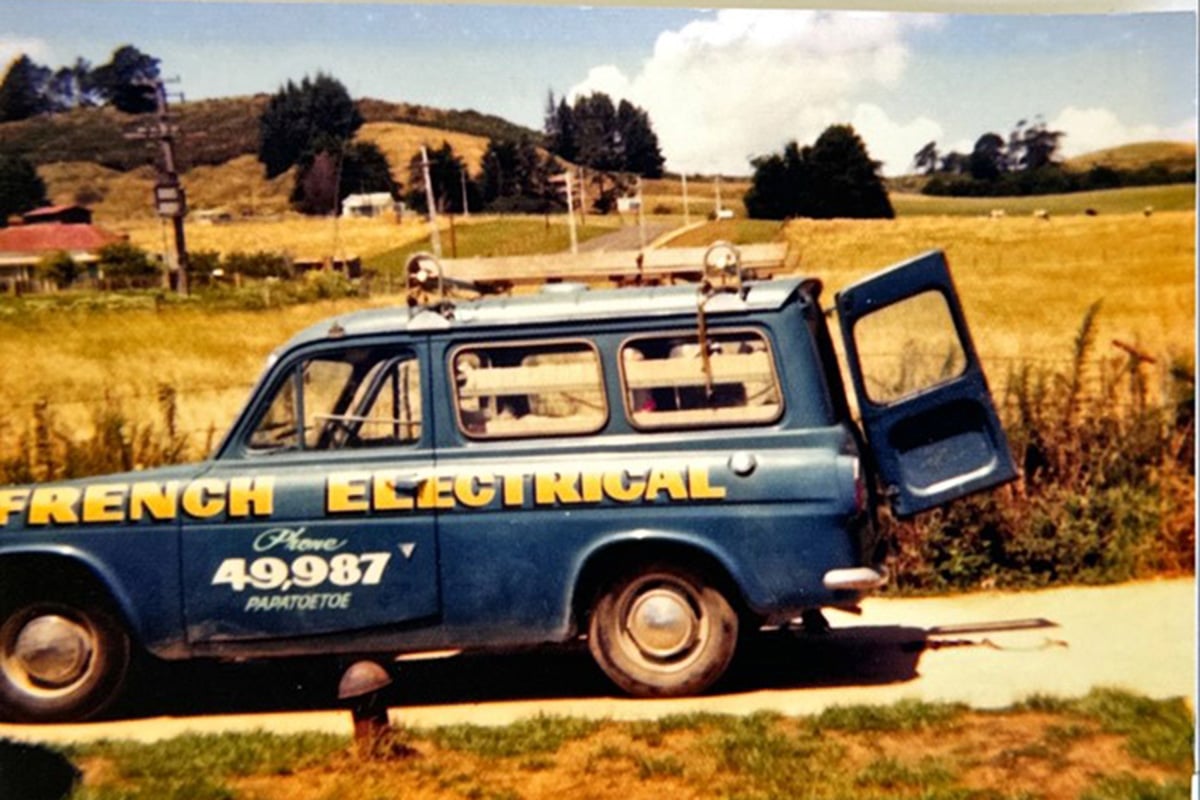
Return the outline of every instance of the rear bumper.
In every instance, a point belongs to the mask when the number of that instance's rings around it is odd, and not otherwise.
[[[867,567],[856,567],[830,570],[823,575],[823,586],[830,591],[855,591],[862,592],[869,591],[879,588],[887,582],[887,571],[882,567],[878,570]]]

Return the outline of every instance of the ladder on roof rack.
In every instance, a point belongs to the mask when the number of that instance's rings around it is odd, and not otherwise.
[[[619,285],[639,285],[680,281],[697,283],[705,277],[704,260],[711,247],[661,248],[649,250],[605,251],[572,255],[562,254],[453,259],[439,259],[442,283],[479,292],[506,291],[513,286],[577,281],[586,282],[606,281]],[[788,245],[781,243],[739,245],[740,267],[747,278],[766,278],[784,270]],[[420,258],[427,264],[434,257],[425,253],[410,258],[410,271],[413,260]]]

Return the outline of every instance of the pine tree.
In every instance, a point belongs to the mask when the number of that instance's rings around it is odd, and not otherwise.
[[[46,195],[46,187],[32,163],[23,157],[15,155],[0,155],[0,227],[5,226],[10,216],[19,214],[43,205],[47,202]]]
[[[314,80],[306,76],[299,85],[289,81],[272,96],[259,121],[260,132],[258,158],[264,164],[267,178],[276,177],[303,159],[311,159],[319,151],[339,151],[343,143],[351,138],[364,121],[344,86],[331,76],[319,72]]]
[[[5,122],[22,120],[51,110],[52,106],[48,96],[48,89],[52,74],[50,69],[36,64],[27,56],[23,54],[13,61],[0,85],[0,122]]]
[[[143,53],[132,45],[124,45],[114,51],[109,62],[96,68],[90,75],[91,83],[100,97],[120,111],[132,114],[153,112],[156,108],[155,91],[151,83],[159,77],[159,59]]]

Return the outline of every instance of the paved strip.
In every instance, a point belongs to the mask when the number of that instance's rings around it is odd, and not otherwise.
[[[423,701],[417,694],[390,710],[394,722],[423,727],[467,722],[499,725],[540,713],[629,720],[696,711],[741,714],[766,709],[786,714],[811,714],[835,704],[886,704],[905,698],[968,703],[978,708],[1003,707],[1035,693],[1077,696],[1096,686],[1120,687],[1157,698],[1184,696],[1195,706],[1196,610],[1194,578],[1133,583],[1111,587],[1070,588],[1018,593],[992,592],[934,598],[866,600],[861,617],[829,613],[834,629],[825,636],[797,636],[783,631],[753,647],[726,692],[703,697],[652,701],[599,696],[606,688],[584,679],[561,690],[518,687],[518,699],[504,699],[504,690],[491,690],[493,699],[460,703],[479,694],[471,684],[487,680],[487,664],[466,659],[402,667],[400,675],[416,682],[443,677],[446,685]],[[275,732],[321,731],[349,735],[353,728],[347,711],[324,710],[164,717],[60,726],[0,726],[0,738],[61,743],[105,738],[150,741],[190,733],[236,732],[263,729]],[[551,656],[529,657],[516,670],[539,664],[561,671],[562,659]],[[568,666],[575,673],[588,673],[586,660],[576,655]],[[539,691],[560,692],[557,696],[536,696]]]

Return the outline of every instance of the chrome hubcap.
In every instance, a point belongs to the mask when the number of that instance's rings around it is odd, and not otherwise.
[[[13,654],[28,678],[35,683],[49,688],[60,688],[77,681],[86,674],[93,652],[91,638],[86,628],[64,617],[57,615],[46,615],[36,617],[25,624],[16,638],[13,650]]]
[[[699,623],[696,614],[686,598],[677,591],[667,588],[657,588],[638,596],[628,611],[627,628],[629,635],[640,651],[648,656],[659,659],[668,659],[687,651],[696,642]]]

